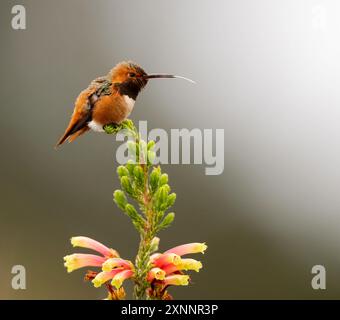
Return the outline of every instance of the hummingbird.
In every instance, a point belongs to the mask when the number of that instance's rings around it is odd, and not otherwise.
[[[180,78],[194,83],[195,82],[185,77],[169,74],[148,74],[138,65],[130,61],[124,61],[119,63],[113,68],[109,72],[106,76],[99,77],[93,80],[88,87],[79,94],[75,102],[74,109],[69,124],[64,133],[57,143],[56,148],[67,140],[71,142],[81,135],[90,130],[97,132],[104,132],[104,126],[110,124],[119,124],[123,121],[128,118],[134,107],[136,99],[141,90],[145,87],[149,79],[166,78]]]

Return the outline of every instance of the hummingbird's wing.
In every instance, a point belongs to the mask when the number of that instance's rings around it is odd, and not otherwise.
[[[106,77],[99,77],[92,81],[88,88],[82,91],[77,98],[75,104],[74,110],[70,121],[68,126],[63,135],[59,140],[56,147],[62,144],[65,140],[69,139],[70,142],[74,140],[74,139],[88,130],[87,124],[91,121],[92,115],[92,110],[95,104],[99,97],[103,95],[107,95],[111,94],[111,88],[112,88],[110,80]]]

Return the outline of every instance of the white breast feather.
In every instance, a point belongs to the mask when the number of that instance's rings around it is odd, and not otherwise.
[[[96,132],[104,132],[103,127],[103,125],[93,120],[89,122],[88,125],[89,128]]]
[[[127,95],[124,95],[123,97],[125,102],[127,106],[127,110],[126,119],[129,116],[133,109],[135,102],[135,100],[131,98]]]

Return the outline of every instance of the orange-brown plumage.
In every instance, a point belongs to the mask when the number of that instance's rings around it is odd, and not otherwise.
[[[129,104],[130,100],[123,97],[127,96],[134,101],[139,92],[146,84],[148,80],[141,78],[146,75],[142,68],[131,62],[121,62],[114,67],[106,76],[97,78],[90,83],[89,87],[80,93],[76,100],[73,113],[68,126],[63,135],[58,141],[57,146],[61,145],[66,139],[70,142],[76,139],[76,138],[90,129],[89,125],[92,121],[102,127],[107,124],[115,123],[119,123],[126,119],[132,110]]]
[[[129,116],[134,106],[135,101],[139,93],[145,86],[150,78],[180,78],[192,81],[183,77],[166,74],[157,74],[149,75],[139,66],[131,62],[121,62],[116,65],[106,76],[97,78],[91,82],[87,89],[83,90],[79,95],[76,100],[73,113],[70,122],[63,135],[58,142],[57,147],[67,140],[71,142],[84,133],[91,129],[95,131],[104,132],[103,127],[108,124],[119,124]]]

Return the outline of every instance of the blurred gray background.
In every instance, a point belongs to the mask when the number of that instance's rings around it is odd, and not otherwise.
[[[169,1],[79,1],[23,0],[27,13],[27,30],[14,32],[11,27],[11,8],[17,1],[0,1],[1,62],[0,173],[0,299],[98,299],[104,297],[105,290],[97,289],[82,281],[83,271],[67,274],[61,257],[73,251],[68,239],[74,235],[87,235],[119,250],[124,257],[134,259],[139,238],[125,215],[112,202],[112,191],[119,186],[116,175],[115,151],[118,145],[112,136],[90,133],[56,151],[52,148],[67,125],[76,96],[93,78],[105,74],[120,60],[131,59],[143,66],[147,72],[168,72],[185,75],[198,81],[195,86],[179,80],[151,81],[139,98],[132,116],[133,121],[147,120],[149,128],[225,128],[225,170],[221,176],[205,176],[203,165],[171,165],[163,166],[178,197],[175,207],[176,219],[173,227],[161,233],[161,250],[192,241],[206,241],[209,247],[202,259],[204,267],[199,274],[193,274],[193,285],[170,290],[177,299],[265,299],[340,298],[340,243],[339,235],[340,213],[340,44],[340,3],[336,1],[299,0]],[[327,272],[327,291],[314,291],[311,287],[311,267],[317,264],[325,265]],[[27,289],[16,291],[11,288],[11,267],[20,263],[27,268]]]

